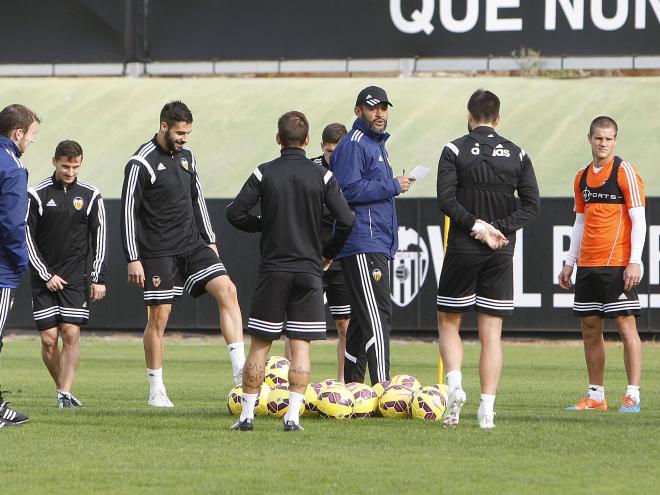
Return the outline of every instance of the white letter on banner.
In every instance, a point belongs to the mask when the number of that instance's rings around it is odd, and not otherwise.
[[[439,225],[429,225],[427,227],[431,256],[433,263],[436,280],[436,287],[438,286],[444,260],[444,251],[442,231]]]
[[[584,0],[546,0],[545,9],[545,30],[556,30],[557,7],[557,3],[559,3],[572,30],[582,30],[584,26]]]
[[[603,14],[603,0],[591,0],[591,17],[594,24],[597,28],[606,31],[613,31],[621,28],[626,22],[628,14],[628,0],[617,0],[616,14],[611,18],[606,18]]]
[[[541,293],[524,293],[523,280],[523,229],[517,230],[516,239],[516,244],[514,250],[513,265],[514,307],[542,307]]]
[[[462,33],[470,31],[475,27],[478,20],[479,8],[479,0],[467,0],[466,11],[466,15],[462,20],[458,20],[453,17],[453,10],[452,8],[453,0],[440,0],[440,9],[439,13],[440,21],[447,31],[455,33]]]
[[[422,9],[421,11],[417,9],[411,14],[411,20],[405,19],[402,13],[401,6],[402,0],[390,0],[390,13],[392,21],[397,29],[406,34],[415,34],[424,31],[428,36],[435,30],[431,23],[434,13],[435,5],[434,0],[423,0]]]
[[[519,8],[520,0],[486,0],[486,32],[499,31],[522,31],[522,18],[499,19],[498,14],[499,9],[508,8]]]
[[[572,231],[572,226],[565,226],[555,225],[553,228],[553,259],[552,280],[553,284],[558,284],[558,275],[563,268],[567,253],[568,253],[568,249],[564,249],[564,239],[566,238],[570,239]],[[574,270],[572,277],[574,283],[576,270]]]
[[[660,226],[653,225],[649,227],[649,283],[652,285],[656,285],[660,284]]]
[[[647,0],[636,0],[635,5],[635,29],[646,29],[646,6]],[[660,0],[648,0],[648,2],[651,6],[659,23],[660,23]]]

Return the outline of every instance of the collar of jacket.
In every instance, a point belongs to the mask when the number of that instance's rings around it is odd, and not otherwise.
[[[476,128],[469,134],[474,134],[483,135],[492,134],[496,137],[498,135],[494,128],[493,127],[485,126],[480,126]]]
[[[296,147],[287,147],[281,149],[281,156],[299,155],[300,156],[306,157],[306,153],[304,149]]]
[[[0,136],[0,147],[10,150],[17,158],[20,158],[22,154],[15,143],[10,139],[4,136]]]
[[[55,187],[59,189],[64,189],[64,184],[63,182],[56,179],[56,174],[55,171],[51,177],[52,182]],[[71,187],[77,184],[77,176],[72,183],[67,185],[66,188]]]
[[[390,136],[388,132],[380,133],[375,132],[368,128],[361,118],[357,118],[354,122],[353,129],[357,129],[361,131],[375,141],[384,143]]]

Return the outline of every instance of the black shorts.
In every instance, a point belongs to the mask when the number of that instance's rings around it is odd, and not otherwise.
[[[323,289],[325,293],[327,302],[331,315],[335,320],[346,319],[350,318],[351,311],[350,302],[350,298],[341,269],[333,269],[332,267],[327,271],[323,273]]]
[[[182,296],[184,289],[193,297],[198,297],[206,292],[206,284],[211,280],[219,276],[228,275],[222,262],[211,248],[205,246],[196,250],[176,256],[169,256],[153,258],[146,258],[142,260],[145,275],[144,292],[144,299],[145,305],[171,304]]]
[[[576,276],[575,293],[573,312],[574,316],[582,317],[595,315],[610,318],[630,315],[641,316],[641,307],[636,289],[634,288],[628,291],[624,291],[624,285],[623,274],[626,267],[578,267]]]
[[[482,313],[498,316],[505,316],[513,314],[513,260],[511,256],[498,254],[461,254],[450,252],[444,258],[437,295],[437,310],[443,312],[465,312],[473,309]]]
[[[276,272],[260,272],[258,276],[246,333],[267,340],[278,340],[283,332],[289,339],[308,340],[322,340],[326,338],[326,325],[323,298],[322,279],[318,276],[306,273]]]
[[[62,290],[51,292],[42,281],[32,280],[32,296],[33,316],[37,329],[41,331],[56,327],[61,323],[68,323],[82,326],[86,324],[89,318],[89,305],[88,286],[84,280],[77,283],[68,283]]]

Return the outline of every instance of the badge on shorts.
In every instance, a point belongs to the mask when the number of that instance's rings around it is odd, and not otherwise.
[[[156,275],[152,277],[152,282],[153,286],[157,288],[160,284],[161,282],[161,278],[158,276]]]
[[[382,272],[378,269],[374,269],[372,272],[372,275],[374,279],[376,282],[380,281],[380,280],[382,276]]]
[[[181,158],[181,165],[184,169],[188,171],[189,169],[189,165],[187,160],[184,156],[184,158]]]
[[[75,197],[73,200],[73,205],[76,210],[81,210],[81,209],[83,206],[84,202],[82,198],[80,197]]]

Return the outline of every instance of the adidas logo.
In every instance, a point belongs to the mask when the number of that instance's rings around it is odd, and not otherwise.
[[[628,299],[624,293],[620,293],[622,294],[618,297],[618,300],[626,300]]]
[[[497,157],[510,157],[510,153],[509,150],[505,149],[504,148],[501,144],[498,144],[495,148],[492,154],[492,156]]]
[[[378,160],[379,162],[383,162],[384,160],[382,156],[383,155],[380,155]]]
[[[57,205],[53,199],[50,199],[46,206],[51,207],[56,207]]]
[[[166,167],[161,163],[160,162],[157,168],[158,171],[162,170],[166,170]]]

